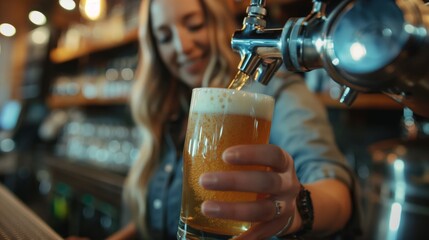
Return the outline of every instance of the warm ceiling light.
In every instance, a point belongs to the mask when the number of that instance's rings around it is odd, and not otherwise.
[[[38,11],[31,11],[28,16],[31,22],[35,24],[40,26],[45,24],[47,20],[45,15],[42,13]]]
[[[13,25],[6,23],[2,23],[4,24],[0,24],[0,33],[7,37],[11,37],[15,35],[16,31],[16,29]]]
[[[80,3],[80,10],[84,17],[90,20],[97,20],[103,18],[106,12],[106,1],[104,0],[81,0]]]
[[[36,44],[39,45],[45,44],[48,42],[49,38],[49,29],[45,26],[41,27],[39,27],[35,29],[31,32],[31,41]]]
[[[74,0],[59,0],[59,2],[60,6],[64,8],[65,9],[70,11],[75,9],[76,8],[76,4]]]

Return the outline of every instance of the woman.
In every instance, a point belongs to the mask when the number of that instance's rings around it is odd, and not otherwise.
[[[230,37],[235,28],[233,14],[228,12],[227,0],[144,0],[141,9],[140,41],[142,52],[138,79],[132,93],[132,112],[137,123],[141,128],[143,142],[140,156],[131,169],[127,178],[124,196],[133,217],[133,222],[110,239],[124,239],[139,235],[147,239],[175,239],[180,211],[182,176],[182,153],[191,89],[202,86],[226,87],[234,75],[238,63],[237,55],[231,51]],[[258,164],[270,166],[274,172],[264,172],[255,177],[247,173],[231,175],[226,172],[213,174],[209,173],[201,176],[200,183],[205,189],[247,191],[266,193],[268,188],[271,198],[249,203],[231,203],[207,201],[202,206],[202,213],[208,216],[255,222],[249,230],[235,239],[264,239],[299,232],[305,226],[309,236],[331,236],[344,228],[351,220],[354,185],[353,178],[335,144],[323,107],[306,88],[302,78],[289,74],[285,79],[274,80],[263,91],[276,97],[276,104],[273,118],[270,145],[232,147],[224,152],[224,161],[234,164]],[[314,220],[302,214],[299,204],[303,191],[301,184],[310,192],[314,216]],[[248,182],[244,187],[234,186],[231,182]],[[285,203],[281,207],[277,202]],[[218,180],[213,184],[212,179]]]

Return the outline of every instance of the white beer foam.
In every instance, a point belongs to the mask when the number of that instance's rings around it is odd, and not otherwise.
[[[274,106],[274,99],[270,96],[264,94],[248,92],[241,90],[241,91],[232,89],[220,88],[197,88],[193,90],[192,102],[191,103],[190,112],[209,113],[238,114],[236,115],[248,115],[269,120],[271,120]]]

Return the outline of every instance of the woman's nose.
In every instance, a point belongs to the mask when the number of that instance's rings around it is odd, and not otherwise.
[[[174,42],[174,46],[177,52],[180,53],[186,54],[192,51],[192,50],[194,46],[194,42],[193,42],[189,32],[184,29],[177,28],[176,31]]]

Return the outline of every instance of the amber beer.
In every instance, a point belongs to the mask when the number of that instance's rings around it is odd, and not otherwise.
[[[227,147],[243,144],[268,144],[274,103],[273,97],[265,95],[229,89],[211,88],[199,88],[193,90],[184,150],[184,169],[182,199],[182,205],[178,235],[178,239],[200,239],[199,236],[206,236],[205,240],[211,233],[220,235],[233,236],[241,233],[249,228],[251,223],[205,217],[201,212],[201,204],[206,200],[227,201],[231,202],[254,201],[259,197],[256,193],[209,191],[199,186],[199,178],[202,173],[216,171],[249,170],[267,170],[262,166],[233,166],[222,161],[222,154]]]

